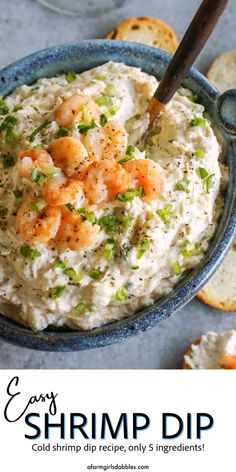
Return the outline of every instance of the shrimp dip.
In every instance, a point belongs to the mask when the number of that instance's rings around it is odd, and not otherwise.
[[[149,115],[146,110],[157,85],[156,79],[138,69],[119,63],[111,62],[80,74],[71,71],[62,76],[41,79],[31,86],[23,85],[6,98],[0,98],[0,145],[1,167],[0,206],[0,290],[1,312],[19,322],[36,330],[43,330],[49,325],[61,326],[66,325],[73,329],[88,330],[121,318],[152,303],[170,291],[186,271],[196,267],[202,259],[215,230],[220,209],[218,200],[221,176],[218,159],[220,148],[209,119],[204,115],[204,108],[189,90],[181,88],[165,109],[143,150],[142,137],[149,124]]]

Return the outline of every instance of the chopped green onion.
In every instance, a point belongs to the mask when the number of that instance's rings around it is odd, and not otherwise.
[[[76,78],[76,73],[73,71],[68,71],[68,72],[65,77],[68,83],[69,83],[73,82]]]
[[[21,137],[21,133],[18,132],[16,128],[18,121],[14,116],[8,115],[1,124],[0,127],[0,132],[6,131],[5,132],[5,136],[6,142],[11,143],[9,142],[21,140],[20,139]]]
[[[126,154],[126,156],[118,161],[118,163],[122,165],[123,164],[133,159],[133,157],[131,156],[127,156]]]
[[[9,113],[9,109],[4,99],[2,99],[4,98],[0,96],[0,115],[5,115]]]
[[[9,143],[16,141],[19,141],[21,139],[22,135],[15,127],[8,127],[6,130],[6,142]]]
[[[67,203],[69,204],[66,204],[67,209],[70,211],[75,211],[75,209],[74,205],[70,204],[72,203]]]
[[[105,81],[106,79],[107,78],[103,75],[97,75],[96,77],[95,75],[95,80],[101,81]]]
[[[47,127],[50,123],[48,120],[45,120],[42,124],[35,129],[29,137],[29,141],[32,142],[33,142],[37,135]]]
[[[57,171],[55,167],[52,167],[49,171],[49,168],[44,174],[47,178],[56,176],[57,175]]]
[[[143,186],[142,185],[138,187],[137,192],[138,192],[137,196],[141,197],[145,196],[145,191]]]
[[[116,88],[115,88],[114,84],[108,84],[105,89],[104,92],[107,96],[111,97],[115,96],[116,92]]]
[[[116,196],[116,199],[122,202],[132,202],[135,197],[136,196],[140,197],[144,196],[144,190],[143,186],[138,186],[140,187],[136,190],[134,189],[130,189],[123,194],[118,193]]]
[[[25,257],[30,259],[33,260],[36,258],[41,256],[41,254],[38,250],[34,249],[36,250],[31,249],[29,246],[22,246],[20,249],[20,254]]]
[[[16,164],[16,159],[12,156],[8,155],[4,157],[3,158],[3,168],[6,169],[12,167]]]
[[[68,276],[69,278],[75,282],[79,283],[83,278],[83,274],[81,273],[77,273],[74,268],[69,268],[64,270],[64,274]]]
[[[138,270],[139,268],[139,266],[138,265],[135,265],[131,266],[131,269],[134,270]]]
[[[108,215],[103,215],[99,220],[99,224],[104,231],[107,235],[112,236],[118,233],[119,226],[119,222],[117,217],[116,216],[111,214],[106,214]]]
[[[43,186],[45,182],[46,178],[42,173],[38,178],[37,183],[39,184],[37,185]]]
[[[58,268],[65,269],[66,267],[66,265],[63,261],[57,260],[53,263],[53,267]]]
[[[202,180],[206,178],[208,175],[208,173],[206,169],[202,167],[199,167],[198,169],[198,173],[200,177]]]
[[[21,105],[17,105],[13,108],[13,112],[15,112],[19,111],[23,109],[23,106]]]
[[[129,228],[132,224],[132,222],[134,219],[135,218],[127,215],[123,216],[122,215],[120,222],[121,220],[121,224],[122,224],[127,228]]]
[[[69,132],[69,129],[65,127],[59,127],[57,134],[58,137],[63,137],[68,136]]]
[[[101,269],[92,269],[90,272],[89,276],[95,280],[97,280],[101,278],[102,274],[103,273],[99,270]]]
[[[76,313],[81,315],[88,311],[90,312],[94,310],[94,308],[92,304],[87,303],[83,301],[81,301],[76,305],[74,309],[76,312]]]
[[[16,117],[9,115],[5,118],[4,122],[7,126],[12,125],[10,126],[14,126],[18,123],[18,119]]]
[[[144,238],[143,238],[140,243],[139,249],[138,249],[136,257],[137,259],[141,259],[144,254],[150,247],[150,241],[148,239]]]
[[[206,123],[206,119],[205,119],[201,117],[196,117],[196,116],[191,120],[190,125],[191,127],[202,126],[200,127],[205,127]]]
[[[110,100],[108,96],[102,96],[95,98],[95,100],[94,100],[96,104],[100,106],[104,106],[109,107],[111,103],[110,104]]]
[[[102,114],[100,118],[100,123],[103,128],[106,124],[108,120],[107,116],[104,114]]]
[[[110,115],[110,116],[114,116],[116,113],[118,109],[119,108],[115,105],[112,105],[108,110],[108,111]]]
[[[181,274],[182,272],[180,264],[177,260],[176,262],[171,265],[171,267],[172,273],[176,275],[177,276]]]
[[[92,118],[91,112],[90,112],[88,107],[85,103],[82,107],[82,118],[84,122],[89,123],[91,122]]]
[[[69,211],[74,211],[78,213],[82,216],[83,221],[87,220],[93,224],[97,223],[97,219],[95,213],[93,212],[89,212],[87,208],[81,208],[77,210],[76,210],[75,206],[70,203],[69,203],[65,205]]]
[[[198,95],[194,94],[190,95],[188,95],[187,98],[194,103],[196,103],[199,99]]]
[[[181,253],[185,258],[189,258],[199,254],[200,250],[200,244],[198,243],[194,243],[187,240],[183,243]]]
[[[169,204],[167,204],[164,208],[156,210],[158,215],[165,224],[169,224],[174,214],[173,209],[173,205]]]
[[[131,248],[127,243],[123,243],[122,246],[121,251],[122,257],[124,260],[128,260],[127,259],[131,250]]]
[[[39,144],[33,147],[33,149],[37,151],[40,151],[43,147],[43,145],[41,144]]]
[[[118,193],[116,196],[116,199],[122,202],[129,202],[133,200],[136,195],[136,191],[135,189],[131,189],[129,190],[123,194]]]
[[[130,144],[127,148],[125,157],[119,160],[119,164],[122,164],[134,158],[135,152],[135,147],[131,145]]]
[[[38,199],[40,200],[34,201],[29,203],[28,207],[30,211],[32,211],[36,213],[40,213],[45,207],[46,206],[46,202],[42,199]]]
[[[93,212],[89,212],[86,208],[82,208],[78,210],[78,213],[81,214],[81,215],[83,219],[88,221],[93,224],[95,224],[97,223],[97,219],[95,213]]]
[[[119,302],[121,302],[127,299],[128,298],[128,294],[125,288],[126,287],[122,287],[122,288],[116,291],[114,295],[114,299]]]
[[[213,179],[215,175],[216,174],[211,174],[209,175],[204,179],[203,184],[203,188],[206,193],[210,193],[210,189],[212,188],[213,183]]]
[[[54,300],[62,296],[62,295],[65,290],[66,286],[65,285],[63,286],[57,286],[54,290],[51,296],[51,299]]]
[[[179,181],[176,185],[177,190],[178,190],[182,191],[186,193],[190,193],[190,191],[188,187],[188,186],[190,182],[185,176],[184,178]]]
[[[126,155],[130,157],[134,157],[135,151],[135,147],[132,145],[128,145],[126,152]]]
[[[203,181],[203,190],[207,193],[209,193],[211,186],[212,188],[213,180],[213,176],[214,178],[215,174],[209,174],[205,168],[201,167],[198,168],[198,173],[200,177]]]
[[[43,186],[45,182],[46,178],[46,175],[39,171],[35,168],[33,168],[31,174],[31,178],[32,182],[36,182],[38,185]]]
[[[8,115],[1,124],[0,127],[0,132],[4,131],[5,130],[10,127],[15,127],[18,122],[17,118],[13,117],[15,116]]]
[[[14,194],[16,198],[21,198],[23,194],[23,191],[22,191],[18,189],[17,189],[13,191],[13,195]]]
[[[197,150],[194,152],[194,156],[198,159],[199,159],[203,158],[205,154],[203,150]]]
[[[98,126],[97,125],[93,119],[90,123],[85,123],[87,122],[81,121],[79,122],[78,127],[79,132],[83,135],[86,135],[89,130],[94,128]]]
[[[115,240],[113,239],[109,239],[104,242],[103,256],[104,258],[109,261],[113,261],[115,257]]]

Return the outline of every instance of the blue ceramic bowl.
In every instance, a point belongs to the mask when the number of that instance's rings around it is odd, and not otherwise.
[[[39,350],[56,351],[79,351],[108,345],[151,328],[190,301],[212,275],[222,260],[233,238],[236,224],[236,192],[235,149],[234,136],[236,132],[236,91],[230,91],[220,96],[210,83],[196,70],[192,69],[183,84],[198,95],[216,126],[221,131],[226,147],[226,162],[229,168],[229,181],[226,193],[224,212],[214,237],[204,258],[198,267],[186,276],[171,293],[154,304],[121,320],[87,332],[49,329],[42,332],[35,332],[20,325],[0,315],[0,336],[7,341],[21,346]],[[5,96],[12,92],[15,88],[23,84],[31,84],[41,77],[49,77],[72,70],[81,72],[111,60],[125,63],[131,66],[139,67],[144,71],[161,79],[171,57],[165,52],[140,44],[102,40],[92,40],[74,44],[55,47],[38,52],[20,60],[4,69],[0,74],[0,95]]]

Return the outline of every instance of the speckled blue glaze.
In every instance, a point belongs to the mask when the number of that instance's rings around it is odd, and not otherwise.
[[[77,351],[95,348],[108,345],[151,328],[190,301],[211,276],[221,262],[233,238],[236,225],[236,166],[235,161],[236,151],[234,138],[236,121],[235,115],[236,105],[236,91],[226,95],[226,101],[223,95],[219,97],[216,90],[210,84],[198,71],[192,69],[183,84],[198,95],[217,126],[222,132],[226,147],[226,162],[230,170],[229,175],[229,182],[225,199],[225,209],[215,235],[204,258],[199,266],[188,274],[169,295],[158,301],[153,305],[133,314],[126,318],[88,332],[48,329],[42,332],[34,332],[0,315],[0,336],[7,341],[25,347],[38,350],[53,351]],[[4,69],[0,74],[0,95],[4,96],[10,93],[17,87],[23,84],[31,84],[41,77],[49,77],[72,70],[79,72],[92,68],[110,60],[122,62],[132,66],[139,67],[146,72],[155,76],[161,78],[170,59],[168,54],[159,50],[139,44],[104,40],[92,40],[79,43],[59,46],[41,51],[22,59]]]

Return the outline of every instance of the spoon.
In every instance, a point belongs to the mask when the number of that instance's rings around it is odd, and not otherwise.
[[[195,15],[182,40],[177,50],[168,66],[166,71],[148,107],[148,111],[150,115],[149,127],[147,131],[147,135],[150,133],[154,124],[163,111],[166,105],[171,99],[179,87],[213,31],[218,21],[227,5],[230,0],[203,0],[202,4]]]

